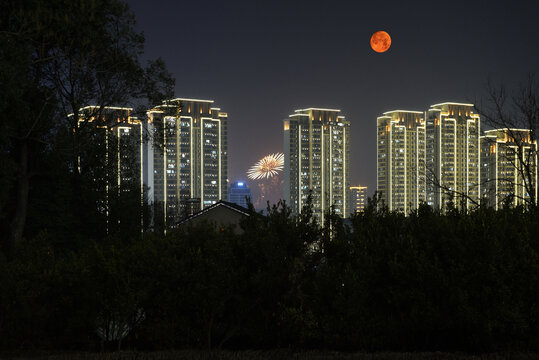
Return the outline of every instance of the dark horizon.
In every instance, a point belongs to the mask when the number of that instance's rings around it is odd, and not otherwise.
[[[352,4],[345,2],[252,3],[244,2],[223,3],[214,1],[179,3],[171,1],[152,2],[128,0],[137,20],[137,28],[146,35],[146,58],[162,57],[176,80],[175,96],[211,99],[229,115],[229,182],[246,181],[253,190],[258,186],[244,175],[248,168],[266,154],[283,151],[283,120],[296,109],[308,107],[338,108],[351,122],[351,185],[367,185],[371,196],[376,188],[376,117],[387,111],[398,109],[425,111],[432,104],[450,101],[471,102],[484,98],[488,80],[512,88],[525,81],[528,73],[536,71],[539,60],[539,30],[535,17],[539,10],[538,2],[477,1],[472,4],[457,2],[439,4],[386,2],[381,6],[377,4]],[[386,30],[392,38],[391,48],[385,53],[375,53],[369,46],[370,35],[379,30]]]

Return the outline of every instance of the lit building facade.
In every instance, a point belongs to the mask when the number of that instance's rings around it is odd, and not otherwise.
[[[478,205],[480,196],[480,116],[475,113],[473,104],[467,104],[446,102],[440,104],[432,105],[426,114],[427,203],[436,208],[445,209],[451,200],[456,207],[470,209]]]
[[[213,100],[177,98],[166,101],[147,112],[147,129],[150,139],[144,149],[144,158],[147,164],[143,182],[149,187],[148,201],[154,204],[153,223],[154,228],[162,227],[166,229],[175,227],[179,219],[185,215],[187,199],[200,199],[200,210],[223,199],[227,199],[227,125],[228,115],[213,105]]]
[[[349,177],[350,167],[350,151],[349,146],[350,122],[335,109],[309,108],[297,110],[284,121],[284,144],[285,152],[284,187],[285,199],[292,209],[293,214],[298,215],[307,201],[309,195],[311,195],[314,215],[319,221],[323,221],[325,213],[333,206],[336,214],[347,218],[350,211],[349,206],[348,193],[350,185]]]
[[[486,202],[487,206],[497,209],[507,203],[515,206],[529,204],[532,200],[529,192],[533,192],[534,197],[533,201],[537,201],[537,142],[530,139],[530,130],[505,128],[485,131],[485,135],[481,137],[481,189],[482,201]]]
[[[228,201],[236,204],[246,208],[248,207],[247,200],[251,198],[251,191],[245,182],[237,181],[232,184],[229,189],[228,196]]]
[[[420,202],[426,201],[426,181],[425,158],[426,154],[425,125],[423,113],[416,111],[396,110],[387,112],[377,118],[377,189],[380,193],[383,204],[393,211],[400,211],[406,214],[418,207]]]
[[[351,186],[349,193],[349,199],[350,203],[349,208],[350,213],[355,214],[359,213],[364,211],[364,209],[367,204],[367,186]]]
[[[104,217],[106,224],[106,232],[122,231],[122,226],[127,227],[131,230],[140,226],[140,232],[143,228],[143,216],[142,143],[142,122],[131,115],[133,108],[108,106],[110,107],[86,106],[79,110],[78,128],[79,138],[85,138],[86,144],[79,153],[77,171],[82,175],[92,180],[96,197],[98,210]],[[127,217],[126,208],[131,212]]]

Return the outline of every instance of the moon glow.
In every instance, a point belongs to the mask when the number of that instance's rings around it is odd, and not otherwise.
[[[383,31],[377,31],[371,36],[370,43],[373,50],[379,53],[381,53],[387,51],[391,45],[391,38],[387,32]]]

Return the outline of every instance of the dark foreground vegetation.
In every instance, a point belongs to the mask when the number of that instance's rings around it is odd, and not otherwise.
[[[375,209],[372,203],[364,213],[352,218],[350,227],[346,227],[338,217],[329,216],[324,228],[317,225],[306,210],[296,223],[285,206],[273,207],[267,217],[251,216],[243,223],[244,233],[236,236],[230,229],[215,229],[209,226],[182,229],[163,238],[150,234],[142,238],[124,239],[112,236],[100,241],[87,240],[74,248],[58,244],[55,237],[46,232],[23,242],[12,260],[0,259],[0,344],[3,349],[52,349],[96,351],[115,348],[153,350],[179,348],[226,348],[230,349],[271,348],[337,349],[347,351],[537,351],[539,347],[539,219],[537,211],[508,208],[499,211],[479,210],[468,215],[454,210],[443,216],[424,206],[409,217]]]
[[[4,358],[39,360],[37,359],[58,360],[66,360],[70,359],[79,360],[188,360],[245,360],[249,359],[258,360],[305,360],[309,359],[318,360],[409,360],[413,359],[422,360],[500,360],[504,359],[521,360],[532,360],[538,358],[536,353],[495,353],[476,355],[472,354],[432,352],[428,353],[392,353],[388,352],[368,353],[358,353],[327,351],[307,351],[273,350],[219,351],[191,350],[178,350],[171,351],[138,352],[134,351],[106,353],[75,353],[71,352],[56,354],[8,355]]]

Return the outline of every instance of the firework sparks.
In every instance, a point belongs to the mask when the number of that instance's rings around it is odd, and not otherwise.
[[[249,178],[254,180],[266,178],[270,178],[278,174],[278,172],[283,170],[284,164],[284,154],[280,153],[275,154],[267,155],[256,163],[247,171],[247,175]]]

